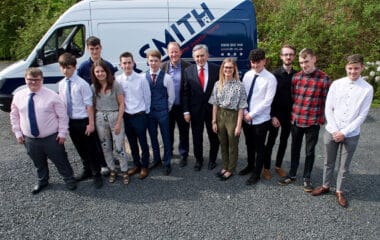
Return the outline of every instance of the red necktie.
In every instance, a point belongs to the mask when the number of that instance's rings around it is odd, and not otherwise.
[[[157,74],[152,74],[151,76],[153,85],[157,84],[156,83],[156,78]]]
[[[202,88],[203,91],[204,87],[204,70],[203,65],[200,70],[199,75],[200,84]]]

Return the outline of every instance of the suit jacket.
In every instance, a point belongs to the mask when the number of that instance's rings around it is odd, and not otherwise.
[[[181,80],[180,97],[180,104],[183,105],[183,101],[184,85],[184,73],[185,69],[191,65],[191,64],[181,59]],[[169,71],[170,60],[166,61],[161,64],[161,69],[166,73],[170,72]]]
[[[215,83],[219,78],[219,69],[220,69],[219,65],[214,64],[208,61],[208,81],[205,93],[201,87],[198,74],[197,66],[194,64],[185,69],[184,78],[185,82],[184,83],[183,108],[184,112],[190,112],[191,115],[200,116],[203,110],[212,111],[212,105],[208,103],[210,97]]]

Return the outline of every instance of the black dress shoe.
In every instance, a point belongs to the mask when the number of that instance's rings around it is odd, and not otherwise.
[[[32,194],[35,194],[33,195],[37,194],[43,190],[44,188],[48,186],[48,183],[44,184],[38,184],[34,186],[32,190]]]
[[[252,172],[253,168],[249,166],[246,167],[239,172],[238,174],[241,175],[246,175]]]
[[[221,181],[225,181],[232,177],[233,176],[232,172],[229,176],[222,175],[220,178]]]
[[[212,161],[211,160],[208,164],[208,170],[212,170],[213,169],[217,166],[216,162]]]
[[[103,180],[101,176],[100,175],[98,176],[94,176],[94,185],[96,189],[100,189],[103,185]]]
[[[194,171],[200,171],[202,167],[202,164],[198,162],[197,162],[194,167]]]
[[[221,171],[223,170],[219,171],[215,174],[215,176],[220,178],[224,175],[225,171]]]
[[[77,188],[77,184],[76,181],[68,181],[70,182],[66,182],[66,188],[71,191],[75,190]]]
[[[161,161],[157,161],[153,163],[152,164],[149,168],[150,170],[158,167],[162,166],[162,161],[160,160]]]
[[[181,168],[186,166],[187,164],[187,157],[181,157],[181,159],[179,165]]]
[[[248,185],[255,185],[260,179],[261,178],[255,175],[252,175],[246,182],[245,184]]]
[[[163,170],[163,174],[166,176],[170,175],[171,171],[171,166],[165,166]]]
[[[89,179],[93,177],[92,173],[89,171],[84,171],[78,176],[74,178],[78,181],[83,181]]]

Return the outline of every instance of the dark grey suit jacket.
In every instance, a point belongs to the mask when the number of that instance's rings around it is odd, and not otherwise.
[[[213,63],[208,62],[208,81],[205,93],[201,87],[198,75],[197,66],[194,64],[185,69],[184,78],[185,82],[184,83],[183,108],[184,112],[188,112],[194,117],[199,117],[203,116],[202,112],[205,110],[210,111],[212,110],[212,105],[208,103],[210,97],[215,83],[219,78],[219,72],[220,66]]]

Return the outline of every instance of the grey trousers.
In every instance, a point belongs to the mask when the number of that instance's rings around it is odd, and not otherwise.
[[[337,159],[339,146],[341,149],[341,153],[337,179],[336,191],[342,191],[342,187],[344,179],[349,172],[349,168],[352,158],[357,146],[359,139],[360,135],[355,136],[346,138],[342,143],[336,143],[333,139],[332,135],[327,130],[324,134],[325,152],[325,156],[323,176],[323,186],[330,187],[332,181],[335,165]]]
[[[65,182],[71,182],[75,181],[73,174],[73,170],[68,160],[67,155],[64,144],[59,144],[56,139],[57,137],[57,133],[44,138],[33,138],[25,137],[25,141],[24,145],[37,170],[38,183],[42,185],[44,184],[48,184],[49,178],[49,174],[48,159],[50,159],[56,167],[59,173],[63,178]]]

